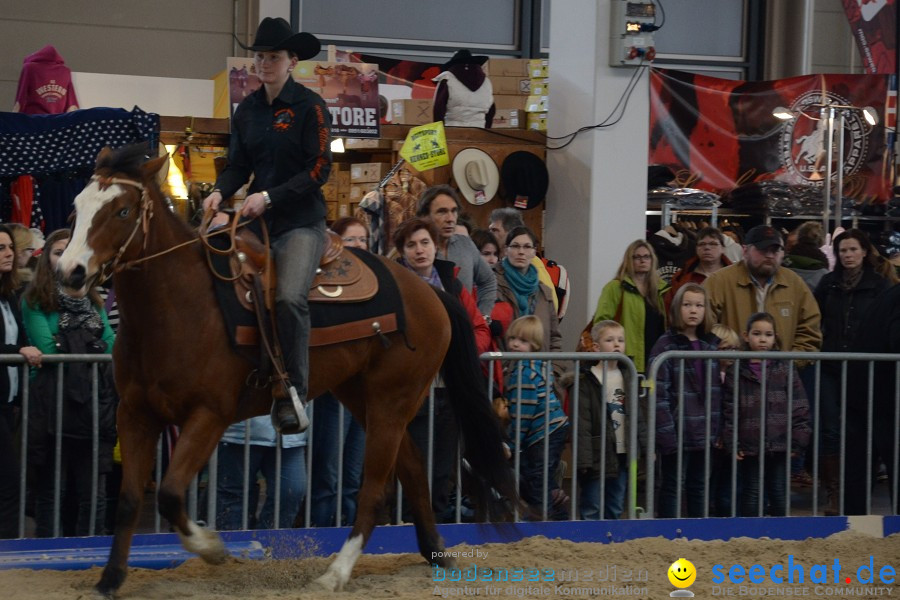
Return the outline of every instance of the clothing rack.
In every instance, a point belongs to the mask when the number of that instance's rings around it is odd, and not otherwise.
[[[718,204],[714,204],[707,208],[699,207],[695,205],[687,205],[671,201],[667,201],[663,203],[661,213],[661,226],[664,227],[671,224],[676,221],[679,214],[683,216],[708,216],[711,227],[717,227],[718,219]]]

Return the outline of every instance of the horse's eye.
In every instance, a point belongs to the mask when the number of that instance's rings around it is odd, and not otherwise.
[[[130,211],[130,207],[126,207],[121,209],[118,213],[118,217],[121,218],[125,218],[129,215]]]

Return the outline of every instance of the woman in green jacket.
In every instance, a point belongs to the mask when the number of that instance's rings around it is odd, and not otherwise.
[[[654,250],[647,241],[639,239],[631,243],[626,250],[615,278],[605,285],[599,298],[593,320],[593,324],[606,320],[614,320],[624,325],[626,341],[626,353],[633,360],[639,374],[645,372],[650,351],[656,341],[666,331],[666,318],[663,299],[667,286],[660,278],[657,271],[658,262]]]
[[[93,422],[94,414],[92,374],[90,363],[70,363],[64,369],[64,389],[61,419],[60,494],[64,506],[70,497],[77,506],[77,515],[62,520],[62,531],[56,531],[54,513],[55,464],[54,451],[57,439],[56,365],[34,369],[28,433],[29,466],[34,469],[36,537],[48,537],[61,534],[82,536],[102,534],[105,514],[105,476],[112,468],[112,458],[116,435],[115,426],[116,397],[107,377],[108,365],[100,364],[96,416],[99,427],[97,488],[92,485]],[[56,278],[56,262],[68,244],[70,232],[64,228],[48,235],[32,281],[24,293],[22,304],[23,323],[30,342],[45,354],[106,354],[112,351],[114,336],[99,296],[95,290],[82,299],[69,295]],[[96,493],[94,528],[90,528],[93,493]]]

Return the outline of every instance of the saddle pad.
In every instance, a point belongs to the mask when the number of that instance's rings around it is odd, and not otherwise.
[[[309,346],[327,345],[377,335],[373,323],[378,322],[381,334],[405,330],[404,307],[394,278],[380,258],[370,253],[354,249],[348,249],[371,271],[379,292],[369,299],[355,302],[310,302],[312,328]],[[217,300],[224,319],[232,348],[255,365],[259,363],[259,353],[256,347],[259,340],[256,316],[253,312],[244,308],[238,300],[233,283],[213,278]],[[212,255],[213,266],[222,274],[228,274],[228,256]]]
[[[373,324],[378,322],[381,334],[405,330],[405,314],[402,300],[395,280],[385,264],[384,259],[368,252],[346,247],[345,253],[350,252],[363,263],[377,280],[377,293],[369,299],[356,302],[310,302],[312,329],[310,346],[324,345],[368,337],[376,334]]]

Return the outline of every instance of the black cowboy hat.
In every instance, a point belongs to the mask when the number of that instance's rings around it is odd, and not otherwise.
[[[246,50],[255,51],[270,51],[287,50],[295,53],[299,60],[307,60],[317,55],[321,48],[321,43],[314,35],[305,32],[295,33],[288,22],[282,18],[265,17],[259,25],[252,46],[247,46],[237,40],[239,45]]]
[[[457,64],[467,64],[482,65],[488,60],[489,56],[477,55],[472,55],[469,49],[461,49],[456,52],[447,63],[442,64],[442,71],[446,71],[451,67]]]
[[[547,192],[549,184],[549,174],[545,162],[539,157],[527,151],[517,151],[508,155],[503,162],[501,168],[501,179],[503,186],[505,200],[515,208],[530,209],[538,206],[544,198]]]

